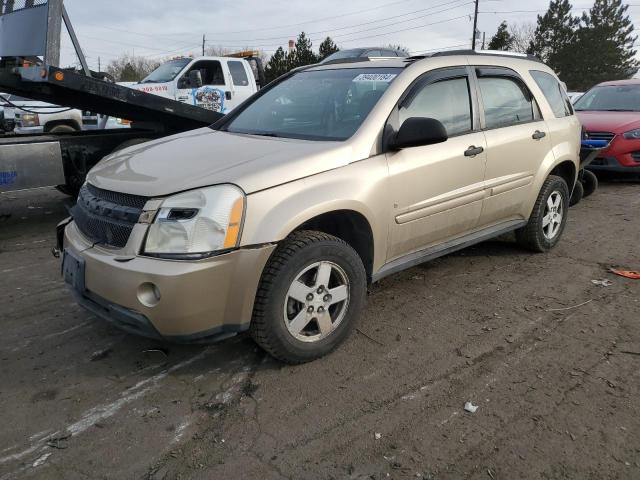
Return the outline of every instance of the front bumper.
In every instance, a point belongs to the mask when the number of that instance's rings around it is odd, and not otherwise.
[[[608,156],[602,156],[595,159],[590,165],[586,167],[588,170],[595,171],[621,173],[640,173],[640,163],[635,166],[630,166],[622,165],[616,157]]]
[[[632,173],[636,173],[640,172],[640,140],[633,140],[625,139],[623,135],[616,135],[609,145],[601,151],[601,155],[592,162],[588,169],[595,171],[602,171]]]
[[[36,134],[40,134],[44,133],[44,127],[42,126],[28,127],[23,127],[18,124],[17,124],[14,130],[14,133],[24,135]]]
[[[250,324],[255,296],[263,269],[276,245],[271,245],[241,249],[207,259],[196,261],[184,261],[166,260],[135,255],[122,256],[122,252],[94,246],[80,232],[72,221],[64,229],[63,247],[68,255],[78,259],[82,264],[82,282],[73,282],[72,290],[78,302],[97,316],[126,331],[149,337],[179,342],[200,342],[213,340],[247,330]]]

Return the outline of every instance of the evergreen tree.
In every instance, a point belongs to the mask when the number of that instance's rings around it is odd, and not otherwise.
[[[638,37],[634,35],[634,26],[628,15],[628,5],[623,5],[621,0],[596,0],[589,12],[583,14],[580,27],[576,33],[575,57],[574,61],[576,68],[567,71],[568,75],[562,79],[574,89],[585,90],[598,83],[603,81],[630,78],[637,73],[640,66],[639,62],[635,59],[636,51],[633,47]]]
[[[571,69],[575,62],[575,48],[576,30],[580,20],[571,14],[572,6],[568,0],[551,0],[548,11],[542,16],[538,15],[536,30],[528,52],[538,56],[557,72],[561,77]]]
[[[310,39],[306,37],[306,33],[301,32],[298,37],[293,51],[289,55],[289,61],[290,69],[311,64],[317,63],[317,58],[312,49],[312,43]]]
[[[126,82],[137,82],[141,80],[141,76],[134,66],[130,63],[126,63],[121,72],[119,77],[119,81]]]
[[[330,37],[326,37],[326,39],[320,44],[319,49],[319,53],[318,60],[320,61],[324,59],[330,55],[340,50]]]
[[[270,82],[289,71],[288,60],[288,54],[284,51],[282,47],[279,47],[271,58],[270,58],[265,67],[265,74],[267,82]]]
[[[490,50],[502,50],[506,51],[511,50],[514,42],[514,38],[510,33],[508,27],[507,22],[503,21],[500,25],[495,35],[494,35],[489,43],[488,48]]]

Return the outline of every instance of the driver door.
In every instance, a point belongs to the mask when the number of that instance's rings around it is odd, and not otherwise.
[[[177,100],[211,110],[223,113],[227,110],[227,92],[229,88],[227,84],[221,63],[216,60],[201,60],[194,63],[184,74],[178,82]],[[200,70],[203,84],[200,88],[191,84],[189,78],[189,71]]]
[[[471,232],[477,225],[481,214],[484,194],[484,178],[486,159],[486,143],[484,134],[480,130],[475,92],[470,87],[472,82],[467,67],[455,67],[429,72],[415,82],[407,91],[388,121],[395,132],[408,117],[425,117],[437,119],[446,127],[449,138],[445,143],[407,148],[387,154],[390,176],[390,192],[393,204],[388,255],[390,261]]]

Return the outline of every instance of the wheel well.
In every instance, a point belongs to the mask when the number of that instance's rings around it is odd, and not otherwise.
[[[64,125],[69,126],[79,131],[81,128],[79,124],[76,121],[68,119],[70,120],[56,120],[48,122],[44,125],[44,128],[45,132],[48,132],[57,126]]]
[[[320,231],[332,235],[341,239],[348,243],[359,255],[364,265],[367,275],[368,280],[371,281],[373,267],[374,251],[373,233],[367,219],[360,213],[350,210],[340,210],[326,213],[313,218],[299,226],[293,231],[306,230],[311,230]]]
[[[576,179],[576,168],[574,163],[570,161],[564,161],[555,167],[549,174],[559,176],[565,180],[569,188],[570,193],[573,190]]]

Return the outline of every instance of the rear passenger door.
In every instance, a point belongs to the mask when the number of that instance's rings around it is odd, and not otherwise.
[[[231,91],[228,97],[226,112],[230,111],[252,95],[257,90],[251,69],[249,63],[243,60],[228,60],[227,63],[231,80]]]
[[[407,90],[390,116],[387,127],[387,132],[397,132],[404,121],[412,117],[435,118],[445,125],[449,137],[446,142],[433,145],[413,147],[387,153],[390,177],[391,196],[393,205],[388,256],[390,261],[407,254],[427,248],[437,243],[460,236],[474,229],[478,221],[482,207],[485,160],[485,138],[479,128],[475,95],[472,95],[469,71],[465,66],[429,72],[420,78]]]
[[[531,197],[534,177],[544,159],[549,155],[553,155],[550,145],[548,128],[541,115],[537,103],[522,78],[514,70],[498,67],[476,67],[475,70],[481,115],[481,121],[485,134],[487,146],[485,182],[486,194],[480,219],[480,226],[487,227],[512,220],[519,220],[529,214],[525,211]]]

